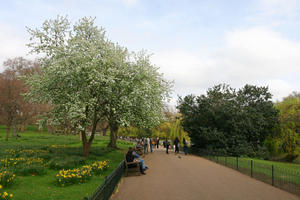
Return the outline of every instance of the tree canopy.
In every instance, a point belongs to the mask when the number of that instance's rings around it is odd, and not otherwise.
[[[53,20],[46,20],[40,29],[32,29],[28,28],[32,42],[28,45],[34,53],[42,55],[41,61],[42,73],[27,77],[27,83],[30,87],[30,92],[26,94],[28,98],[35,102],[46,102],[52,105],[52,109],[47,118],[47,123],[63,123],[66,119],[77,129],[81,132],[85,155],[88,155],[89,150],[94,137],[97,124],[102,121],[109,123],[111,140],[109,146],[116,148],[117,131],[120,125],[128,125],[133,124],[139,127],[150,127],[158,123],[162,115],[162,111],[163,101],[167,99],[170,88],[170,83],[163,78],[163,75],[158,72],[158,68],[151,64],[149,57],[145,52],[131,53],[125,48],[108,40],[103,29],[96,26],[93,18],[81,18],[73,27],[66,17],[58,17]],[[91,135],[88,140],[86,132],[87,127],[92,127]]]
[[[272,103],[270,94],[267,87],[259,87],[250,85],[246,85],[242,88],[238,90],[233,89],[227,85],[218,85],[208,89],[207,94],[196,97],[191,95],[179,99],[179,103],[178,108],[183,117],[183,124],[184,130],[188,132],[193,144],[193,148],[209,153],[215,153],[237,155],[253,155],[258,152],[263,145],[266,136],[272,132],[274,127],[278,121],[278,114]]]
[[[276,129],[276,132],[267,139],[265,143],[270,153],[275,156],[281,153],[286,153],[287,155],[286,157],[287,161],[291,161],[299,155],[300,151],[299,145],[300,143],[300,98],[294,95],[290,95],[290,96],[283,99],[283,101],[275,103],[275,107],[279,112],[279,117],[280,123]],[[295,94],[297,93],[292,93]]]

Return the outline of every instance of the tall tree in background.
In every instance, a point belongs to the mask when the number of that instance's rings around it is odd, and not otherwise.
[[[294,95],[291,95],[287,97],[281,102],[276,103],[275,107],[279,110],[279,114],[280,124],[277,134],[274,138],[275,140],[279,140],[280,145],[279,145],[282,149],[282,151],[291,155],[295,153],[296,148],[299,147],[300,143],[300,98]]]
[[[196,149],[208,151],[211,153],[215,152],[232,154],[233,155],[249,155],[253,156],[263,145],[266,136],[271,133],[278,122],[278,114],[272,103],[270,94],[267,87],[261,87],[246,85],[237,91],[227,85],[218,85],[208,89],[207,94],[197,97],[190,95],[180,99],[178,108],[183,117],[183,124],[184,130],[188,132]]]
[[[29,90],[25,85],[23,80],[20,80],[20,76],[27,74],[29,74],[38,69],[38,63],[27,60],[21,57],[17,57],[19,58],[9,59],[3,63],[6,68],[4,72],[0,74],[0,121],[5,124],[7,129],[6,140],[7,141],[12,126],[13,128],[13,136],[17,136],[17,126],[19,125],[22,127],[21,130],[32,120],[37,111],[33,105],[25,101],[22,95]]]
[[[159,122],[162,108],[162,102],[167,96],[169,89],[169,83],[163,79],[162,75],[158,73],[156,68],[150,63],[149,58],[145,53],[128,53],[127,49],[111,42],[106,38],[104,30],[95,26],[93,18],[82,18],[76,24],[71,27],[70,23],[66,17],[58,17],[54,20],[46,20],[40,29],[28,29],[32,41],[29,45],[33,53],[43,53],[43,58],[41,59],[42,73],[27,77],[27,83],[31,89],[27,96],[30,100],[40,103],[42,102],[51,104],[52,109],[47,118],[52,123],[60,124],[67,119],[73,126],[81,132],[83,145],[84,155],[88,156],[98,123],[104,121],[108,123],[110,128],[110,147],[116,148],[117,132],[120,125],[128,125],[133,124],[140,127],[149,127]],[[91,135],[88,139],[86,131],[88,127],[91,127]]]

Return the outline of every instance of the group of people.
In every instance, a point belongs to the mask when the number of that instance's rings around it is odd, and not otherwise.
[[[179,139],[177,136],[173,142],[176,155],[178,153],[179,153],[180,144],[181,144]],[[164,148],[166,148],[166,153],[168,154],[169,152],[170,147],[171,149],[170,142],[167,137],[163,143]],[[183,143],[182,141],[183,147],[183,149],[186,156],[188,153],[188,143],[186,139],[184,137],[183,139]]]
[[[149,152],[149,148],[151,153],[153,152],[153,147],[159,148],[159,138],[154,138],[156,139],[150,138],[143,138],[139,140],[137,140],[137,145],[138,147],[142,147],[144,152],[142,153],[147,154]]]
[[[139,141],[137,141],[137,144],[135,148],[129,147],[129,149],[126,155],[126,161],[129,162],[138,162],[140,166],[140,172],[145,175],[145,171],[149,168],[145,165],[145,163],[144,159],[140,158],[140,155],[136,151],[140,152],[143,148],[144,154],[145,154],[149,152],[149,148],[150,146],[150,151],[153,152],[153,146],[156,146],[156,148],[159,148],[159,138],[154,139],[150,138],[143,138]],[[181,142],[177,136],[173,142],[173,143],[175,147],[175,154],[179,153],[179,150]],[[165,147],[166,149],[166,153],[169,154],[170,142],[167,137],[163,142],[164,149]],[[184,137],[182,143],[183,145],[183,149],[186,156],[188,153],[188,143],[187,141]],[[132,167],[136,167],[136,165],[134,166],[130,166]]]

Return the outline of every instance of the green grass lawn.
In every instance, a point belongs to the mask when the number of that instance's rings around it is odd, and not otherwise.
[[[82,145],[78,136],[54,135],[49,134],[44,131],[39,133],[33,126],[24,133],[19,133],[20,138],[14,138],[10,137],[8,142],[5,141],[5,137],[6,131],[4,127],[0,125],[0,158],[9,156],[5,150],[10,149],[43,149],[47,148],[51,150],[52,153],[35,156],[44,156],[49,160],[56,158],[62,162],[74,159],[84,160],[85,164],[90,164],[96,161],[108,160],[110,165],[109,169],[98,176],[94,175],[86,183],[70,185],[65,187],[57,186],[55,176],[58,173],[59,169],[49,169],[47,166],[46,174],[40,175],[31,174],[27,175],[17,175],[15,181],[12,185],[6,186],[3,190],[13,194],[15,200],[45,200],[51,199],[55,200],[70,199],[83,199],[83,197],[88,196],[104,181],[105,176],[109,175],[114,169],[124,158],[124,154],[128,148],[133,144],[123,141],[118,141],[118,150],[106,148],[110,138],[101,136],[96,136],[92,145],[91,154],[87,159],[81,156],[82,154]],[[53,149],[51,145],[61,145]],[[83,164],[74,166],[74,168],[78,168]]]
[[[245,173],[250,175],[251,173],[251,159],[253,162],[253,175],[255,176],[264,175],[259,178],[264,179],[269,179],[271,182],[272,174],[272,164],[274,168],[274,181],[281,184],[285,184],[292,183],[297,185],[300,186],[300,164],[289,163],[272,161],[263,160],[252,158],[245,158],[242,157],[238,158],[238,166],[239,170]],[[211,157],[214,161],[218,161],[218,163],[222,164],[235,169],[237,168],[237,162],[236,157]]]

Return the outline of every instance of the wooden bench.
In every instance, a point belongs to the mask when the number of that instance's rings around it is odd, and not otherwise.
[[[140,168],[140,163],[138,162],[127,162],[126,158],[126,154],[124,155],[125,167],[125,176],[128,176],[128,172],[138,172],[138,175],[141,175]]]

